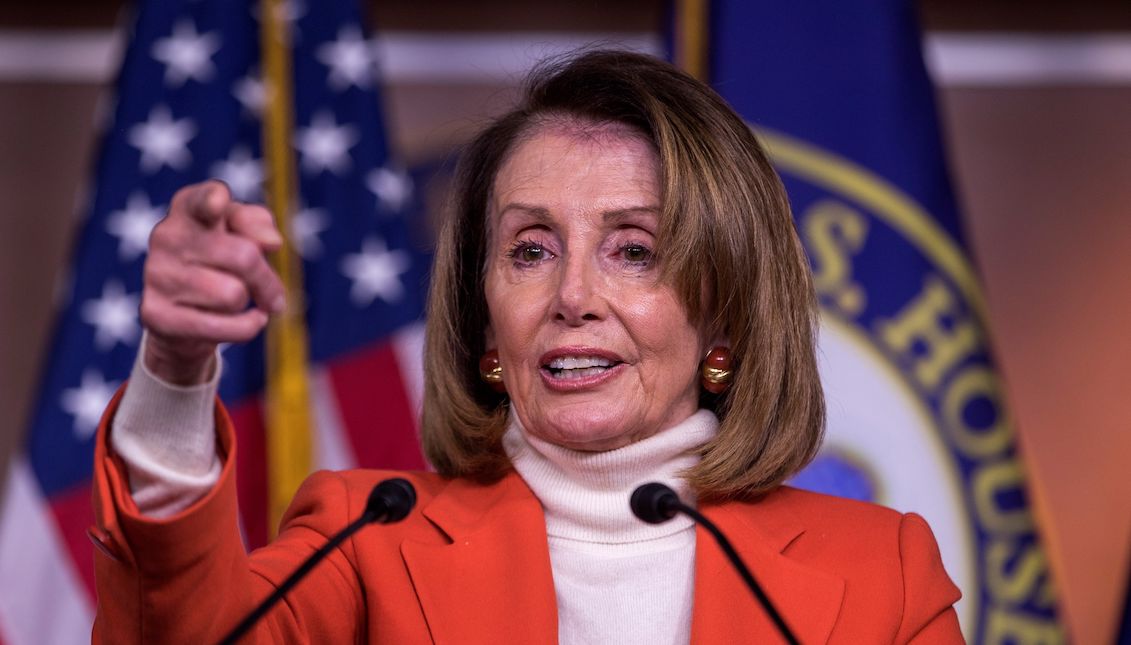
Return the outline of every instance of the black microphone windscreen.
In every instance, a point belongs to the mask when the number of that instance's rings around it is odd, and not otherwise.
[[[658,524],[671,519],[677,513],[678,497],[672,489],[662,483],[652,482],[637,487],[632,494],[630,500],[630,506],[635,516],[647,523]]]
[[[406,517],[416,503],[416,495],[415,490],[411,483],[402,478],[391,478],[378,483],[369,495],[366,506],[366,512],[372,515],[374,521],[385,523],[397,522]]]

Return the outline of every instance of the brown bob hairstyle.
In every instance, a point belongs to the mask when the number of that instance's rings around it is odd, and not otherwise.
[[[536,132],[542,123],[571,120],[594,124],[623,123],[642,133],[658,150],[662,207],[656,245],[662,278],[673,286],[692,320],[702,322],[713,335],[729,338],[735,368],[732,386],[721,396],[702,394],[701,406],[713,409],[721,421],[718,435],[701,449],[702,460],[685,475],[702,500],[749,499],[776,486],[810,461],[820,444],[825,420],[824,400],[815,361],[816,308],[808,261],[796,234],[784,188],[750,128],[713,90],[667,63],[635,52],[597,50],[544,64],[530,75],[520,104],[486,128],[464,151],[457,176],[452,209],[439,234],[430,295],[425,350],[425,393],[421,431],[426,455],[441,475],[490,482],[501,478],[511,466],[502,446],[508,408],[505,396],[492,391],[479,377],[478,362],[485,349],[485,331],[490,319],[484,294],[489,201],[497,172],[516,143]]]

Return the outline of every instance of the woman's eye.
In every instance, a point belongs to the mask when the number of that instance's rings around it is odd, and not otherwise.
[[[537,264],[549,258],[551,254],[545,247],[535,242],[519,241],[513,245],[507,254],[509,258],[520,264],[532,265]]]
[[[622,247],[621,252],[625,261],[632,264],[647,264],[652,258],[652,251],[648,248],[639,244],[629,244]]]
[[[544,258],[545,251],[542,247],[536,246],[527,246],[520,250],[520,259],[526,262],[536,262]]]

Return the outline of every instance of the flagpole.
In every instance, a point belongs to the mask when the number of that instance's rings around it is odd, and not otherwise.
[[[262,130],[265,158],[267,162],[266,189],[267,201],[284,236],[284,245],[272,258],[272,264],[282,281],[287,294],[287,311],[273,317],[267,331],[266,362],[267,379],[265,413],[268,491],[268,531],[273,538],[283,514],[298,487],[310,471],[311,449],[310,390],[308,380],[308,357],[302,267],[290,237],[290,223],[296,193],[294,155],[290,144],[293,127],[291,54],[289,26],[283,15],[283,0],[263,0],[261,7],[261,45],[265,86],[267,91]]]
[[[675,18],[674,61],[679,67],[700,81],[708,82],[707,44],[709,36],[708,16],[709,10],[709,0],[677,0],[676,5],[677,14]]]

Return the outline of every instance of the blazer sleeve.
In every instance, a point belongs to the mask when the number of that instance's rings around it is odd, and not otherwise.
[[[945,572],[938,547],[932,532],[925,520],[917,514],[909,513],[902,516],[899,535],[899,549],[904,590],[903,616],[894,643],[914,643],[918,645],[964,643],[954,605],[961,596],[961,592]]]
[[[94,497],[95,525],[89,530],[96,547],[95,562],[98,607],[91,641],[98,643],[216,643],[332,534],[346,525],[353,514],[344,482],[337,474],[319,473],[305,482],[284,518],[279,536],[271,545],[247,555],[238,528],[235,476],[236,450],[233,425],[218,400],[215,411],[218,448],[224,463],[218,484],[194,505],[171,517],[156,520],[140,514],[130,497],[124,467],[108,449],[107,433],[122,392],[117,394],[103,418],[96,443]],[[345,542],[261,622],[255,634],[242,642],[358,642],[364,619],[364,601],[350,541]]]

